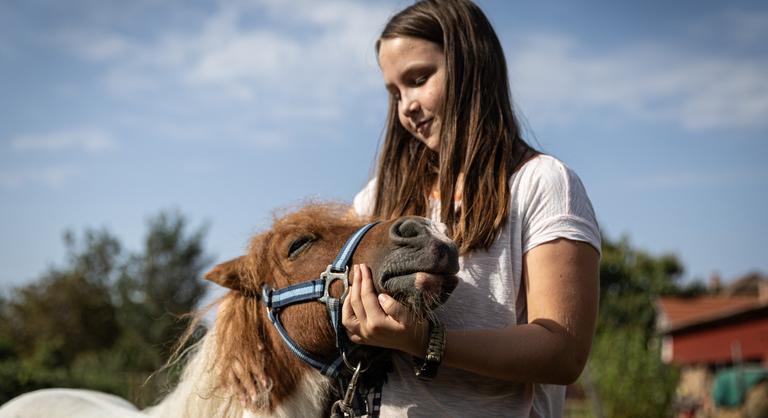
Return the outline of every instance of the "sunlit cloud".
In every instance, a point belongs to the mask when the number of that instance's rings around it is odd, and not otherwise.
[[[276,88],[289,101],[297,97],[333,100],[332,94],[337,95],[379,86],[372,46],[379,29],[369,22],[383,22],[391,10],[356,2],[337,1],[319,2],[290,2],[259,1],[255,2],[221,2],[216,11],[191,30],[170,29],[149,40],[137,41],[117,33],[99,33],[67,31],[64,37],[69,48],[84,59],[106,63],[109,86],[123,94],[141,87],[152,89],[158,83],[182,80],[189,87],[218,85],[223,93],[231,92],[234,99],[247,99],[257,97],[259,92]],[[302,27],[305,32],[299,34],[284,27],[286,22]],[[253,23],[254,14],[270,21]]]
[[[215,48],[200,55],[197,61],[197,65],[188,72],[188,79],[193,82],[206,83],[223,83],[236,82],[240,80],[258,80],[278,82],[286,80],[282,70],[302,64],[302,49],[298,42],[278,37],[268,32],[252,32],[223,43],[220,48]]]
[[[69,49],[84,59],[104,64],[103,80],[108,90],[122,98],[155,96],[160,89],[170,92],[162,99],[183,108],[192,105],[173,92],[200,92],[200,97],[216,97],[209,103],[194,103],[200,109],[241,103],[263,118],[281,119],[272,109],[301,106],[304,123],[338,123],[342,115],[355,111],[350,103],[369,103],[373,94],[382,90],[372,46],[381,28],[370,22],[384,22],[392,11],[389,6],[340,0],[321,2],[260,0],[219,2],[209,15],[201,15],[196,24],[160,30],[150,38],[138,40],[117,32],[81,32],[70,30],[63,36]],[[651,39],[622,45],[621,49],[596,49],[577,38],[560,32],[522,33],[514,45],[506,45],[514,95],[527,115],[538,123],[569,123],[606,114],[624,119],[674,124],[691,131],[764,127],[768,124],[768,62],[758,54],[746,57],[719,52],[688,51],[684,44]],[[701,32],[701,28],[719,27],[723,37],[741,45],[756,45],[768,35],[768,15],[732,10],[681,29],[681,34]]]
[[[537,120],[558,123],[570,123],[581,118],[615,111],[635,120],[670,122],[689,130],[763,127],[768,125],[768,61],[760,58],[739,58],[731,56],[688,52],[682,48],[655,42],[648,42],[624,46],[620,50],[595,52],[577,40],[559,34],[539,34],[528,37],[513,49],[509,59],[513,89],[530,116],[534,115]]]
[[[107,25],[64,28],[57,40],[63,49],[96,69],[98,76],[95,85],[120,101],[145,106],[139,122],[145,132],[170,140],[181,140],[159,133],[166,124],[182,125],[197,137],[210,129],[211,121],[236,134],[209,136],[231,144],[261,144],[272,147],[274,135],[264,133],[281,131],[280,139],[295,143],[318,137],[315,133],[337,131],[345,122],[344,115],[362,115],[363,110],[383,103],[384,93],[372,46],[381,28],[370,22],[384,22],[392,10],[386,5],[337,0],[320,2],[312,1],[289,2],[261,0],[257,1],[224,1],[217,3],[209,13],[199,15],[183,25],[169,25],[142,37],[112,29]]]
[[[118,145],[117,140],[108,133],[102,130],[90,128],[53,132],[29,134],[19,135],[11,138],[9,142],[13,149],[20,152],[51,152],[69,150],[80,151],[90,153],[97,153],[116,149]]]

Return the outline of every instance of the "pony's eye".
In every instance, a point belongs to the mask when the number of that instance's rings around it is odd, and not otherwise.
[[[310,235],[305,235],[299,237],[292,241],[288,249],[288,254],[287,254],[289,258],[294,258],[311,245],[315,238],[314,236]]]

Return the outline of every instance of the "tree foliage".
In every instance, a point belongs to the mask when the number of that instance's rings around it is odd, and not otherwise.
[[[704,290],[700,285],[681,285],[683,266],[673,253],[654,256],[644,251],[632,248],[626,237],[614,242],[604,237],[600,270],[600,313],[592,353],[588,367],[605,416],[627,418],[671,415],[670,409],[677,382],[678,372],[674,367],[661,363],[660,340],[655,334],[655,300],[664,295],[695,294]]]
[[[601,290],[599,331],[627,327],[639,328],[648,340],[654,333],[655,313],[654,305],[656,298],[662,295],[676,294],[679,290],[679,281],[683,272],[683,267],[678,258],[670,253],[655,257],[644,251],[631,248],[627,237],[615,242],[603,238],[600,272]]]
[[[163,212],[149,220],[143,250],[135,254],[124,251],[118,239],[105,230],[87,230],[79,237],[71,232],[65,232],[66,262],[64,266],[50,269],[33,283],[11,290],[7,299],[0,300],[0,404],[25,391],[47,387],[84,387],[115,393],[144,405],[154,400],[152,396],[137,396],[138,390],[148,376],[162,366],[168,357],[170,348],[189,323],[182,315],[195,310],[206,290],[200,275],[210,261],[203,248],[205,227],[191,231],[185,218],[177,212]]]
[[[145,239],[145,253],[131,257],[116,284],[121,325],[125,329],[130,330],[147,343],[162,348],[162,357],[166,358],[178,335],[188,326],[188,320],[181,316],[193,310],[204,295],[206,288],[200,278],[202,270],[212,261],[205,255],[203,245],[204,229],[199,229],[186,237],[186,221],[180,216],[163,213],[150,221],[148,234]]]
[[[597,334],[593,345],[592,358],[589,365],[591,376],[596,385],[605,417],[630,418],[662,417],[671,415],[670,407],[675,393],[678,377],[677,369],[661,363],[660,346],[655,338],[649,341],[644,337],[645,330],[626,326],[603,331]]]

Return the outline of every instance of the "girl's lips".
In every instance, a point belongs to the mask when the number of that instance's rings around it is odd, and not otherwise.
[[[416,129],[421,135],[426,137],[430,127],[433,119],[431,118],[426,120],[425,120],[415,125]]]

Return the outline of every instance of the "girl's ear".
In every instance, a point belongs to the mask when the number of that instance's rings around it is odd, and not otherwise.
[[[242,290],[242,280],[241,280],[244,264],[244,255],[215,266],[212,270],[205,274],[204,278],[221,286],[234,290]]]

